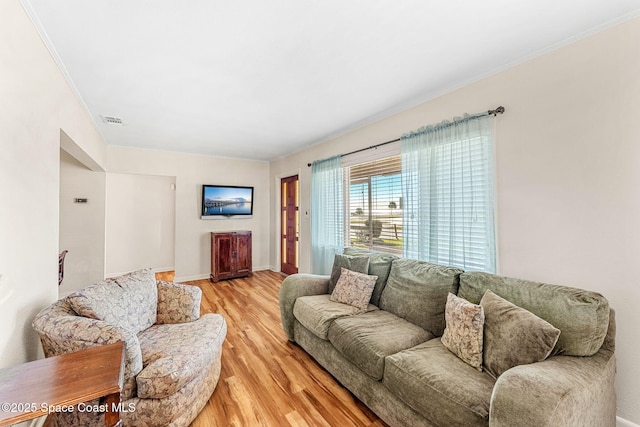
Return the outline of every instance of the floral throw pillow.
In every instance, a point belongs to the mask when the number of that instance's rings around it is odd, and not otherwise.
[[[473,304],[464,299],[449,293],[447,299],[445,310],[445,318],[446,326],[441,341],[444,346],[469,365],[481,371],[483,368],[483,330],[485,317],[483,307],[479,305]]]
[[[343,268],[360,273],[367,274],[369,266],[369,256],[352,256],[340,254],[335,254],[332,270],[329,283],[329,292],[333,292],[334,289],[341,274]]]
[[[343,267],[341,270],[340,276],[330,297],[330,301],[338,302],[350,305],[362,311],[366,311],[374,289],[377,277],[349,270]]]

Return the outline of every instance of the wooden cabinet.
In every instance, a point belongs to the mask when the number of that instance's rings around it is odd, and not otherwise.
[[[234,231],[230,232],[211,232],[211,269],[210,280],[214,282],[221,280],[239,277],[251,276],[252,272],[252,242],[251,231]]]

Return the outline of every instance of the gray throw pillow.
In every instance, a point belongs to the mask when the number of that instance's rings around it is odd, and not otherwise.
[[[369,260],[369,256],[352,256],[339,254],[335,254],[334,261],[329,283],[329,293],[332,293],[336,285],[341,274],[341,268],[345,268],[349,270],[364,274],[368,274]]]
[[[484,349],[483,356],[485,370],[496,379],[507,370],[515,366],[543,361],[549,356],[555,345],[560,334],[560,330],[527,310],[517,306],[495,294],[488,289],[479,304],[483,307],[485,317],[484,328]]]

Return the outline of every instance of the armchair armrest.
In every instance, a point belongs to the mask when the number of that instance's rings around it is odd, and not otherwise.
[[[329,276],[316,275],[310,274],[294,274],[284,279],[279,290],[279,303],[283,328],[289,340],[294,342],[294,333],[293,331],[295,319],[293,312],[294,305],[297,298],[302,296],[326,294],[329,288]]]
[[[49,357],[73,352],[92,347],[123,341],[125,345],[125,362],[123,396],[128,397],[135,391],[135,377],[142,369],[142,355],[139,341],[135,333],[121,327],[103,321],[77,315],[65,300],[60,300],[38,313],[32,322],[32,326],[39,334],[45,357]]]
[[[610,350],[602,349],[591,357],[556,356],[541,362],[514,367],[500,376],[495,384],[491,400],[490,413],[490,427],[534,426],[579,426],[615,426],[616,402],[614,382],[616,369],[615,355]]]
[[[196,286],[163,281],[157,281],[158,297],[157,317],[156,324],[163,324],[188,323],[199,319],[200,315],[200,307],[202,294],[202,290]]]

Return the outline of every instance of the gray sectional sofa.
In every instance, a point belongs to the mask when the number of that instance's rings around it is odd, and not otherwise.
[[[287,277],[282,284],[279,297],[283,327],[289,340],[297,343],[340,382],[390,426],[481,426],[502,427],[531,426],[614,426],[616,406],[614,385],[616,368],[615,355],[615,313],[602,295],[584,290],[461,270],[383,254],[347,249],[345,255],[337,256],[332,277],[298,273]],[[486,367],[481,370],[470,365],[443,345],[442,336],[446,328],[445,309],[449,310],[449,293],[464,299],[471,305],[484,304],[484,363],[498,356],[508,363],[505,371],[496,373]],[[359,310],[347,304],[333,301],[331,296],[341,267],[378,277],[367,309]],[[544,323],[553,336],[547,352],[532,364],[528,359],[537,345],[538,322]],[[499,298],[506,310],[497,310],[482,298],[486,295]],[[532,314],[536,321],[518,316]]]

